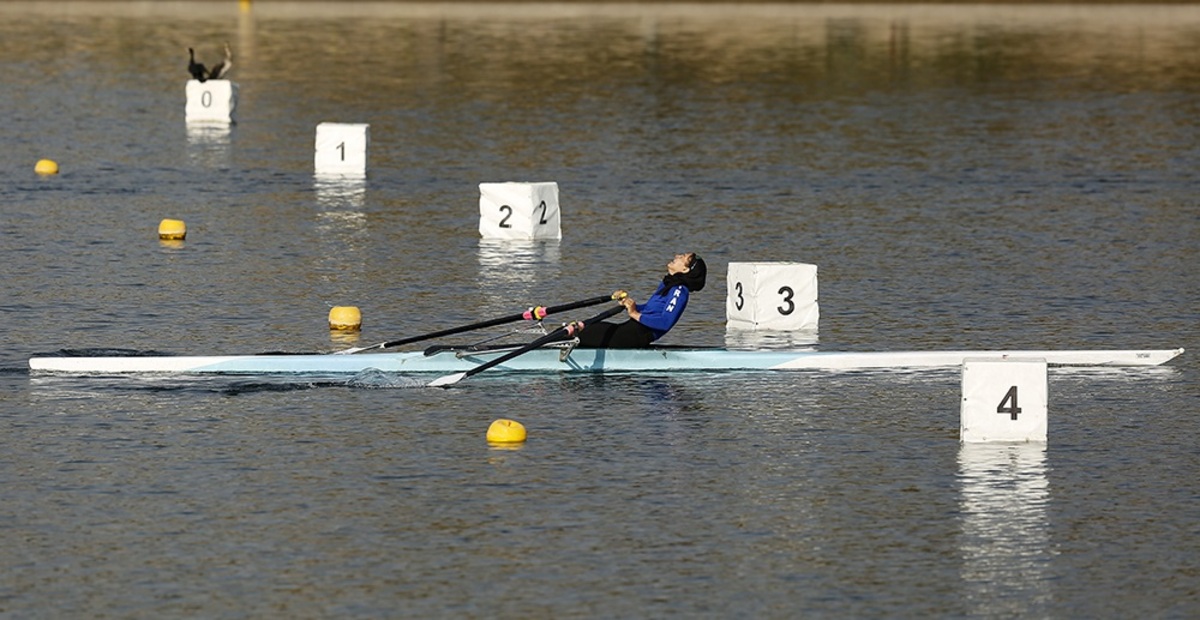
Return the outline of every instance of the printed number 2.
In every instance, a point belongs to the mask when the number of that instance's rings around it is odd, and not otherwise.
[[[499,224],[499,228],[512,228],[512,225],[508,223],[514,212],[512,207],[508,205],[503,205],[498,208],[504,215]],[[548,207],[545,201],[542,201],[538,207],[543,212],[539,220],[539,225],[544,225],[548,224],[547,215]]]
[[[997,413],[1010,415],[1012,420],[1017,420],[1022,410],[1018,405],[1018,385],[1011,386],[997,407]]]

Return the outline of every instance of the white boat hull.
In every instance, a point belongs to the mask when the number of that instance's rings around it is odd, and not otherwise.
[[[563,358],[559,349],[540,349],[521,355],[498,366],[494,370],[557,372],[643,372],[688,371],[896,369],[958,367],[966,358],[1043,358],[1050,366],[1159,366],[1183,353],[1183,348],[1152,350],[1079,350],[863,352],[793,351],[774,350],[746,351],[720,349],[663,347],[640,350],[575,349]],[[82,374],[161,373],[280,374],[354,374],[370,369],[399,373],[454,373],[467,371],[503,353],[463,353],[443,352],[427,357],[421,352],[390,353],[204,356],[108,357],[33,357],[29,361],[31,371]]]

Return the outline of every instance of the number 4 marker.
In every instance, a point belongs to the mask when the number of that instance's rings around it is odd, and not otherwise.
[[[1011,414],[1011,420],[1018,420],[1018,415],[1022,411],[1018,404],[1018,386],[1012,385],[1009,389],[997,407],[996,412],[1002,414]],[[1011,405],[1007,407],[1004,405],[1011,402]]]
[[[997,357],[993,358],[966,358],[962,368],[962,396],[960,416],[960,440],[967,443],[1012,442],[1045,442],[1047,438],[1048,397],[1047,366],[1044,358],[1025,358]]]

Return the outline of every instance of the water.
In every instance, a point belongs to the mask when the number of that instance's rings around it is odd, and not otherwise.
[[[1197,346],[1199,331],[1200,10],[1193,7],[477,6],[237,3],[0,3],[0,312],[8,334],[0,360],[1,615],[13,617],[862,617],[866,616],[1191,617],[1200,605]],[[396,389],[406,378],[80,378],[29,376],[27,358],[72,349],[128,349],[192,354],[355,347],[625,288],[644,298],[674,251],[701,252],[712,276],[667,342],[723,345],[726,264],[735,261],[802,261],[820,266],[820,349],[1053,348],[1189,348],[1166,368],[1050,373],[1050,440],[1046,446],[960,447],[957,372],[751,373],[532,377],[484,373],[450,390]],[[477,238],[479,182],[557,180],[564,210],[563,241],[497,245]],[[186,47],[211,63],[227,39],[234,49],[239,122],[227,131],[186,127],[183,118]],[[333,183],[312,177],[313,130],[320,121],[371,123],[367,182]],[[483,434],[497,417],[521,420],[531,438],[517,450],[488,447]],[[365,317],[361,336],[331,335],[324,324],[331,305],[359,305]],[[155,227],[166,216],[188,223],[185,243],[159,242]],[[62,174],[40,178],[31,171],[40,157],[58,161]]]

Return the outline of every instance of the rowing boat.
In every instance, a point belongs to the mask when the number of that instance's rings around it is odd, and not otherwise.
[[[633,350],[614,350],[552,347],[533,350],[498,365],[497,370],[559,372],[639,372],[690,371],[911,369],[958,367],[968,358],[1044,359],[1050,366],[1073,367],[1158,366],[1182,354],[1185,349],[1135,350],[1067,350],[855,352],[804,350],[736,350],[716,348],[661,347]],[[354,374],[371,369],[399,373],[453,373],[467,371],[498,357],[512,348],[481,351],[446,350],[429,355],[419,351],[343,355],[325,354],[281,354],[206,356],[33,357],[29,361],[30,370],[37,372],[88,374],[157,373],[204,374]]]

